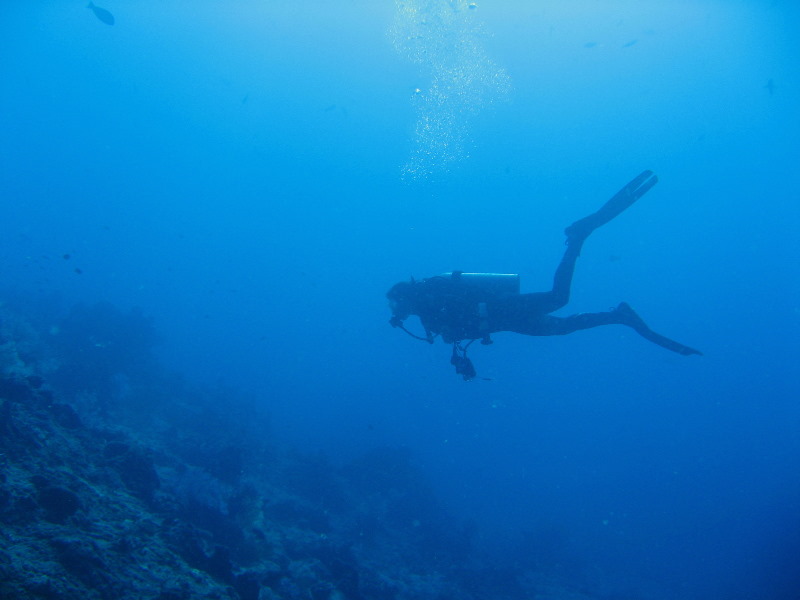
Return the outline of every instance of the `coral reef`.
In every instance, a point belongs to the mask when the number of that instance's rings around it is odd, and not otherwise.
[[[440,506],[407,451],[379,448],[344,467],[269,442],[269,416],[253,401],[231,390],[210,392],[194,389],[173,375],[162,372],[150,351],[155,339],[150,322],[138,313],[124,314],[107,305],[74,309],[48,331],[39,330],[6,305],[0,311],[0,598],[80,600],[84,599],[379,600],[536,597],[519,572],[502,572],[503,585],[492,586],[490,569],[471,556],[472,529],[455,521]],[[124,377],[126,392],[117,390]]]

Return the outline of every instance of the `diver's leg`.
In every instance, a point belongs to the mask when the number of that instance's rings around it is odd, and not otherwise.
[[[565,231],[567,238],[567,248],[555,273],[552,291],[536,294],[536,312],[550,313],[566,305],[569,300],[572,280],[576,261],[580,254],[583,243],[591,232],[598,227],[608,222],[631,205],[657,183],[658,179],[651,171],[646,170],[630,182],[602,207],[596,212],[570,225]]]
[[[534,335],[548,336],[553,335],[566,335],[581,330],[588,329],[604,325],[615,324],[619,324],[619,318],[614,311],[591,313],[581,313],[565,317],[555,317],[548,314],[539,320],[539,329]]]
[[[658,182],[658,178],[649,170],[645,170],[620,190],[596,212],[575,222],[565,229],[568,245],[580,244],[597,228],[607,223],[620,214],[646,193]]]
[[[577,258],[579,257],[584,241],[593,230],[609,221],[622,212],[656,184],[658,180],[652,171],[646,170],[630,182],[602,207],[596,212],[570,225],[565,231],[567,238],[567,248],[555,273],[552,291],[538,294],[541,312],[550,313],[566,305],[569,301],[572,279]]]
[[[561,308],[567,304],[570,297],[571,285],[577,258],[579,257],[583,241],[568,245],[564,254],[554,274],[553,286],[551,291],[539,294],[542,296],[542,312],[549,313]]]
[[[581,244],[577,243],[568,246],[556,270],[552,290],[545,292],[526,293],[520,296],[521,302],[512,309],[530,315],[541,315],[550,313],[563,307],[569,302],[571,283],[577,258],[580,254]]]
[[[621,324],[630,327],[646,339],[662,347],[685,356],[703,354],[699,351],[652,331],[641,318],[628,304],[623,302],[615,309],[607,312],[595,313],[582,313],[563,318],[547,315],[538,320],[536,330],[519,331],[531,335],[565,335],[580,330],[611,324]]]

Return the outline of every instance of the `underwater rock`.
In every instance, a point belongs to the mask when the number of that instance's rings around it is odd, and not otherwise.
[[[357,600],[361,598],[360,587],[360,579],[358,569],[358,564],[350,548],[346,547],[337,547],[329,546],[323,552],[318,554],[318,558],[326,567],[330,573],[332,579],[335,583],[336,589],[343,594],[347,599]]]
[[[29,385],[33,389],[40,389],[44,383],[44,379],[42,377],[35,375],[30,375],[25,378]]]
[[[230,551],[227,547],[213,543],[208,533],[181,521],[176,520],[164,533],[172,549],[192,568],[206,572],[215,579],[229,585],[235,583],[234,566],[231,557]]]
[[[24,522],[35,517],[35,513],[38,509],[39,505],[34,498],[29,495],[25,495],[15,499],[12,510],[15,522]]]
[[[15,402],[23,402],[30,401],[33,397],[33,392],[30,387],[25,381],[12,378],[2,378],[0,381],[0,397]]]
[[[212,554],[207,559],[204,570],[218,580],[228,584],[234,584],[234,579],[233,566],[230,555],[230,551],[227,547],[216,545]]]
[[[103,456],[108,459],[113,459],[118,458],[128,453],[129,449],[129,445],[122,442],[112,441],[107,443],[103,450]]]
[[[151,458],[141,450],[133,448],[127,443],[116,441],[110,441],[103,447],[102,454],[104,458],[108,460],[108,464],[119,474],[120,478],[127,489],[145,501],[151,501],[156,490],[160,488],[160,479]]]
[[[267,561],[259,564],[259,570],[249,569],[238,574],[235,579],[234,588],[239,596],[239,600],[264,600],[275,597],[268,590],[279,585],[282,574],[281,568],[273,563]]]
[[[50,544],[55,551],[58,562],[69,572],[75,576],[86,585],[96,589],[106,587],[110,577],[105,563],[101,557],[100,551],[90,539],[79,537],[65,537],[50,539]]]
[[[72,406],[64,403],[53,403],[50,408],[57,423],[66,429],[78,429],[84,426],[79,416]]]
[[[323,581],[312,585],[308,592],[308,594],[311,600],[330,600],[337,588],[329,582]]]
[[[46,512],[46,520],[55,523],[63,523],[68,518],[77,512],[81,507],[81,503],[78,496],[73,492],[65,488],[57,486],[47,486],[38,491],[38,503]]]
[[[280,522],[302,526],[304,528],[320,534],[328,534],[331,530],[331,526],[329,518],[325,511],[308,503],[293,500],[289,501],[277,502],[265,507],[265,512],[272,518]]]
[[[151,459],[138,452],[128,452],[123,455],[113,463],[123,482],[127,489],[141,498],[147,501],[151,500],[155,491],[160,487],[160,480]]]
[[[3,438],[7,438],[16,433],[16,429],[14,425],[14,420],[12,412],[12,406],[10,401],[0,399],[0,441],[4,441]]]
[[[252,571],[246,571],[236,576],[234,587],[241,600],[259,600],[259,597],[261,585],[261,577],[256,573]]]

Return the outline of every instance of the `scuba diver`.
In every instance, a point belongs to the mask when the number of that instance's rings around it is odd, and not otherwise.
[[[506,274],[451,272],[421,280],[397,283],[387,293],[392,315],[390,326],[401,329],[413,337],[432,344],[438,335],[447,343],[453,343],[451,363],[465,380],[473,379],[477,374],[467,354],[468,346],[478,338],[482,344],[492,344],[491,333],[506,331],[535,336],[565,335],[579,330],[617,323],[630,327],[646,339],[669,350],[685,356],[703,354],[697,350],[654,332],[625,301],[608,312],[581,313],[565,317],[557,317],[550,314],[568,303],[575,264],[584,243],[591,233],[623,212],[654,186],[658,180],[652,171],[646,170],[625,186],[597,211],[575,222],[565,229],[567,248],[555,273],[551,291],[521,294],[519,290],[519,275]],[[425,336],[419,336],[406,329],[403,322],[411,315],[418,316],[425,331]]]

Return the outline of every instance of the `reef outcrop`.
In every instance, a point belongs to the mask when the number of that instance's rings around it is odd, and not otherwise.
[[[47,318],[0,305],[0,597],[18,600],[199,600],[427,600],[530,597],[521,571],[488,569],[472,556],[473,529],[456,521],[441,507],[408,451],[380,447],[347,465],[332,465],[325,457],[283,447],[269,439],[269,417],[258,403],[232,390],[199,391],[158,366],[150,349],[156,340],[151,323],[138,312],[123,313],[108,305],[74,308],[53,325]]]

